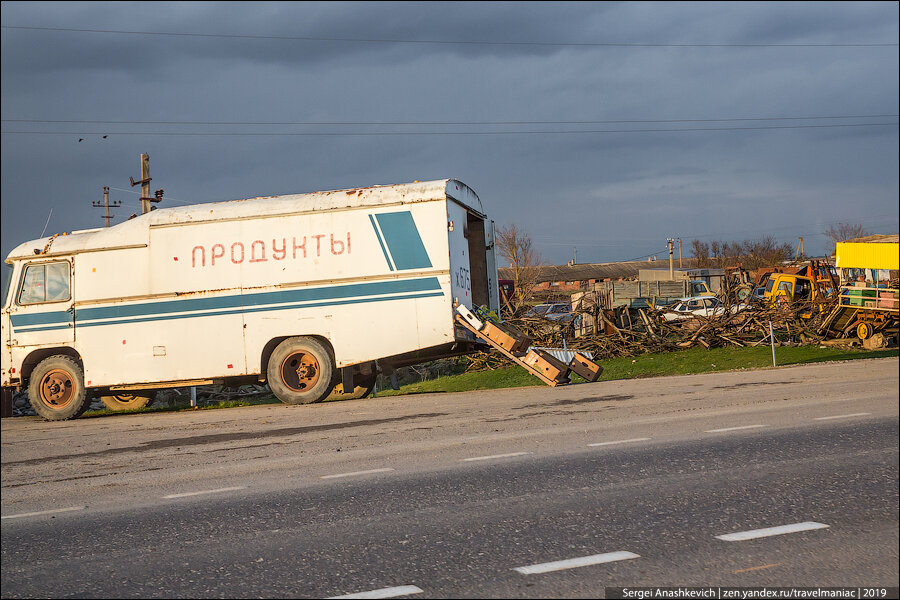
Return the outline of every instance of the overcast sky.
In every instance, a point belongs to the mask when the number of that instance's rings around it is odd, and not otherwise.
[[[140,178],[139,154],[150,154],[152,189],[165,188],[164,206],[456,177],[473,188],[497,225],[517,224],[529,232],[547,264],[565,264],[577,249],[579,262],[608,262],[665,254],[667,237],[682,238],[686,257],[691,239],[738,241],[770,235],[795,245],[802,235],[807,255],[825,252],[825,229],[840,222],[860,224],[872,233],[898,232],[898,2],[843,2],[349,3],[82,3],[2,2],[2,252],[45,234],[101,226],[102,187],[110,186],[116,223],[141,209],[128,177]]]

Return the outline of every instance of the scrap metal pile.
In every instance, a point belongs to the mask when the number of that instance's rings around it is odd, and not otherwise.
[[[854,334],[854,322],[838,330],[828,326],[834,322],[839,302],[838,294],[823,299],[772,304],[760,302],[744,304],[726,298],[714,300],[714,308],[689,314],[676,311],[676,305],[660,307],[604,309],[585,296],[572,310],[572,319],[555,321],[525,313],[508,317],[505,322],[533,338],[535,345],[590,351],[596,359],[670,351],[694,347],[710,348],[727,346],[750,347],[770,343],[773,337],[775,345],[836,344],[863,343]],[[883,344],[884,336],[876,336],[878,345]],[[895,331],[887,330],[886,335],[896,335]],[[844,338],[838,342],[828,342],[836,338]]]

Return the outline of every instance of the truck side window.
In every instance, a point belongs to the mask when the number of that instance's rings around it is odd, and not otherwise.
[[[63,301],[70,299],[69,278],[69,262],[64,262],[31,265],[26,267],[21,288],[18,299],[18,304],[28,304]]]

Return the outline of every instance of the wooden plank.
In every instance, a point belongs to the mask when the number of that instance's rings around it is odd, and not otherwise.
[[[522,357],[514,354],[510,352],[489,338],[483,336],[480,331],[475,329],[461,317],[457,315],[457,321],[478,337],[527,370],[539,378],[546,384],[552,387],[556,387],[560,382],[550,379],[540,372],[523,362]]]

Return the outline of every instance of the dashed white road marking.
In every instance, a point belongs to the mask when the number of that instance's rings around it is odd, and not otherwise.
[[[775,527],[753,530],[738,532],[717,536],[715,538],[725,541],[742,541],[759,538],[826,528],[831,526],[815,522],[803,522],[793,524]]]
[[[707,433],[720,433],[741,430],[759,428],[766,427],[769,425],[761,424],[753,424],[755,425],[738,426],[734,427],[724,428],[710,430],[704,431]]]
[[[533,454],[530,452],[516,452],[514,453],[501,454],[495,455],[474,457],[462,459],[462,462],[480,461],[504,458],[521,456]]]
[[[392,468],[378,468],[380,469],[375,469],[353,472],[344,473],[329,475],[321,476],[320,479],[327,479],[338,478],[351,477],[361,475],[388,472],[395,470]]]
[[[390,598],[421,593],[424,591],[413,584],[405,586],[400,586],[344,595],[330,597],[325,600],[350,599],[373,599]]]
[[[239,490],[246,489],[246,486],[237,486],[235,487],[231,487],[200,491],[167,495],[162,498],[166,499],[171,499],[209,494],[220,493]]]
[[[525,575],[538,574],[593,565],[637,558],[639,558],[639,555],[625,551],[618,551],[609,553],[587,556],[571,559],[514,568],[513,570]]]
[[[847,418],[870,415],[872,413],[865,412],[861,412],[863,413],[858,413],[838,415],[828,416],[815,418],[814,420],[827,420],[836,419]]]
[[[603,442],[596,443],[592,443],[588,444],[589,447],[593,447],[606,446],[610,445],[631,443],[652,440],[648,437],[643,438],[637,438],[622,440]]]
[[[83,510],[87,507],[83,506],[76,506],[74,507],[70,507],[58,509],[54,509],[43,511],[24,513],[2,516],[0,519],[11,519],[38,516]]]

